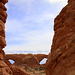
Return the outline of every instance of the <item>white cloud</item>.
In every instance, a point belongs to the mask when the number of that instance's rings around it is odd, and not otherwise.
[[[9,3],[19,4],[30,3],[31,3],[35,0],[9,0]]]
[[[68,0],[44,0],[45,2],[54,3],[60,2],[65,3],[67,3]]]
[[[52,41],[53,35],[53,31],[49,31],[48,28],[49,30],[49,26],[43,24],[42,26],[41,23],[45,23],[44,22],[52,19],[56,16],[52,13],[48,12],[45,10],[44,9],[43,13],[37,14],[37,12],[35,16],[34,14],[27,15],[23,14],[25,15],[20,21],[18,18],[16,19],[13,18],[12,20],[12,18],[7,20],[6,27],[6,32],[10,32],[12,35],[12,33],[15,34],[14,36],[11,37],[13,38],[8,38],[10,39],[6,38],[10,41],[14,41],[12,40],[17,41],[25,41],[25,43],[13,45],[7,44],[6,48],[4,49],[6,53],[13,53],[11,52],[16,53],[18,53],[26,51],[34,51],[36,53],[39,51],[41,51],[41,53],[44,52],[42,53],[50,52],[50,49]],[[35,1],[33,0],[9,0],[9,4],[11,3],[15,4],[18,8],[17,9],[27,10],[25,11],[24,12],[28,11],[27,12],[27,13],[30,11],[34,11],[32,9],[34,8],[30,7],[34,4],[31,4]],[[34,27],[35,28],[36,27],[36,24],[35,27],[34,26],[34,24],[32,25],[28,22],[26,21],[35,22],[36,22],[37,25],[39,23],[38,27],[39,27],[40,29],[41,25],[43,30],[34,30],[36,31],[31,30],[27,31],[29,30],[26,31],[26,27],[31,27],[29,28]],[[49,3],[61,2],[65,3],[62,1],[58,1],[56,0],[55,2],[55,0],[51,2],[51,0],[48,0]],[[7,7],[11,9],[10,6],[7,6]],[[31,25],[26,24],[26,22],[30,24]],[[44,28],[47,27],[47,28],[45,31]],[[18,35],[19,35],[19,37],[15,36]],[[28,10],[26,9],[24,8],[28,8]],[[19,31],[20,33],[20,34],[18,33]],[[52,25],[51,23],[50,25]],[[30,12],[31,13],[33,12]]]
[[[51,4],[57,3],[58,5],[59,3],[59,7],[62,7],[66,5],[68,0],[44,0],[42,1],[47,2]]]
[[[14,33],[19,30],[22,29],[21,21],[20,21],[17,19],[7,19],[6,25],[5,26],[7,27],[4,29],[8,32]]]
[[[18,53],[24,51],[35,51],[33,52],[38,53],[36,52],[41,50],[42,51],[41,54],[43,52],[44,54],[46,50],[47,52],[46,53],[48,53],[49,50],[50,52],[50,48],[53,36],[53,31],[46,30],[48,31],[42,30],[34,30],[36,31],[32,30],[26,31],[25,30],[27,26],[24,22],[23,24],[22,21],[24,20],[20,20],[20,21],[17,19],[11,19],[9,20],[8,18],[6,25],[6,32],[11,32],[9,33],[14,34],[16,35],[12,36],[13,37],[8,39],[7,37],[6,37],[8,40],[9,41],[23,41],[26,43],[23,43],[19,45],[20,44],[13,45],[7,44],[6,48],[4,49],[6,53],[13,53],[11,52],[16,53]],[[42,17],[35,18],[37,19],[34,18],[33,21],[37,22],[35,21],[40,20],[38,22],[40,23],[41,21],[44,22],[44,21],[54,17],[54,16],[49,13],[44,13],[42,16]],[[18,32],[18,31],[22,33],[20,35]],[[28,25],[28,27],[31,27],[31,25]],[[23,28],[23,26],[26,26],[26,27]],[[15,36],[18,35],[19,35],[19,37]],[[39,18],[40,18],[42,19],[39,20]],[[44,27],[43,25],[42,28]],[[39,27],[40,29],[40,26]]]
[[[51,3],[55,3],[58,2],[67,3],[67,0],[47,0]]]
[[[54,19],[56,15],[52,13],[48,12],[44,12],[41,14],[34,15],[28,16],[23,18],[23,21],[30,21],[38,23],[41,23],[39,24],[43,23],[48,20],[53,19]]]
[[[42,35],[36,34],[36,32],[34,32],[34,36],[27,36],[27,37],[25,35],[26,39],[25,40],[28,40],[30,42],[25,44],[21,44],[21,45],[14,45],[14,46],[8,45],[6,46],[6,48],[4,49],[6,53],[9,53],[13,51],[13,53],[17,53],[18,51],[21,51],[22,52],[22,51],[33,51],[34,52],[37,53],[37,51],[46,52],[46,51],[49,52],[50,51],[50,46],[52,42],[51,41],[52,41],[52,37],[53,37],[53,32],[51,31],[51,33],[49,32],[43,33]],[[32,33],[33,34],[33,32]],[[23,39],[24,40],[24,38]],[[24,37],[24,36],[23,36]],[[18,37],[17,37],[18,38]],[[20,39],[21,39],[21,38]]]

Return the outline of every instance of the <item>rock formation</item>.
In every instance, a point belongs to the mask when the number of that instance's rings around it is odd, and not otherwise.
[[[26,64],[28,66],[33,66],[37,65],[37,67],[42,59],[43,61],[43,59],[48,57],[48,55],[42,54],[7,54],[5,58],[7,60],[11,59],[11,60],[15,61],[14,65],[19,66],[23,64],[23,65]],[[20,61],[19,62],[19,60],[20,60]],[[9,63],[9,62],[8,61],[8,63]]]
[[[3,50],[2,49],[6,46],[5,35],[5,24],[7,16],[6,10],[7,10],[5,6],[5,3],[9,2],[6,0],[0,0],[0,75],[12,75],[12,71],[11,70],[8,66],[3,60],[5,56],[5,54]]]
[[[23,61],[23,64],[27,64],[27,66],[38,66],[39,64],[39,62],[35,56],[31,54],[26,54],[28,55],[24,57],[22,61]]]
[[[48,57],[48,55],[44,54],[34,54],[34,56],[38,59],[39,63],[43,60],[43,59]]]
[[[7,0],[0,0],[0,75],[30,75],[24,71],[26,70],[23,70],[19,68],[14,66],[13,68],[12,64],[10,67],[9,65],[5,63],[5,59],[3,58],[5,58],[5,54],[3,50],[3,49],[6,45],[5,36],[5,26],[7,15],[6,11],[7,9],[5,6],[5,4],[9,1]]]
[[[75,75],[75,0],[68,0],[68,4],[63,8],[59,15],[55,18],[54,23],[54,33],[55,33],[54,35],[53,42],[51,50],[51,53],[48,57],[47,63],[46,66],[46,75]]]

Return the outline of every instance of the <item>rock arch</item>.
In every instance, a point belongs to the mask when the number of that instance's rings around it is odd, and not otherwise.
[[[28,60],[28,56],[30,56],[32,59],[32,56],[35,60],[36,61],[37,61],[36,65],[40,63],[41,59],[42,61],[43,59],[48,57],[48,55],[42,54],[7,54],[5,58],[7,60],[9,60],[10,59],[15,61],[14,65],[20,65],[24,64],[25,61]],[[26,59],[25,60],[25,58],[26,58]]]
[[[48,55],[44,54],[35,54],[34,56],[38,59],[39,63],[43,60],[43,59],[48,57]]]

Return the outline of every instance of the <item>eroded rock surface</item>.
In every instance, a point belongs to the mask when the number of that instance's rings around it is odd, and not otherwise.
[[[34,56],[38,59],[39,63],[43,60],[43,59],[48,57],[48,55],[44,54],[34,54]]]
[[[2,49],[6,46],[5,35],[5,24],[7,16],[6,10],[7,10],[4,4],[8,2],[5,0],[0,0],[0,75],[12,75],[12,71],[11,70],[8,66],[4,61],[3,58],[4,60],[5,55],[4,51]]]
[[[47,63],[46,66],[46,74],[49,75],[75,75],[75,0],[69,0],[68,3],[69,4],[65,6],[57,17],[55,18],[54,23],[54,30],[55,34],[54,35],[53,42],[51,50],[51,53],[48,57]]]
[[[15,61],[14,65],[18,66],[26,64],[28,66],[38,66],[41,60],[43,60],[43,59],[48,57],[48,55],[42,54],[7,54],[5,58],[7,60],[11,59],[11,60]]]
[[[7,8],[5,7],[5,5],[8,2],[8,0],[0,0],[0,75],[30,75],[27,72],[19,68],[14,66],[14,67],[11,64],[9,65],[10,62],[9,61],[8,62],[5,60],[5,52],[3,50],[4,47],[6,46],[6,41],[5,41],[5,23],[6,23],[6,19],[7,19],[7,13],[6,13]],[[8,63],[8,64],[7,64]],[[16,69],[16,70],[15,70]]]

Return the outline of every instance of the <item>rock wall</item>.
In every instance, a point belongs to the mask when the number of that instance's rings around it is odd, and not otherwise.
[[[55,33],[54,35],[53,42],[51,50],[51,54],[49,54],[46,66],[46,75],[75,75],[75,0],[68,0],[68,4],[66,5],[55,19],[54,22],[54,33]]]
[[[0,75],[11,75],[12,73],[12,72],[8,66],[4,61],[3,58],[4,60],[5,55],[4,51],[2,49],[6,46],[5,35],[5,26],[7,15],[6,10],[8,9],[5,7],[5,3],[9,2],[6,0],[0,0]]]
[[[9,1],[7,0],[0,0],[0,75],[30,75],[26,72],[24,72],[26,71],[22,69],[11,65],[9,67],[9,65],[5,63],[5,54],[3,50],[3,49],[6,45],[5,36],[5,26],[7,15],[6,11],[7,9],[5,6],[5,4]]]

